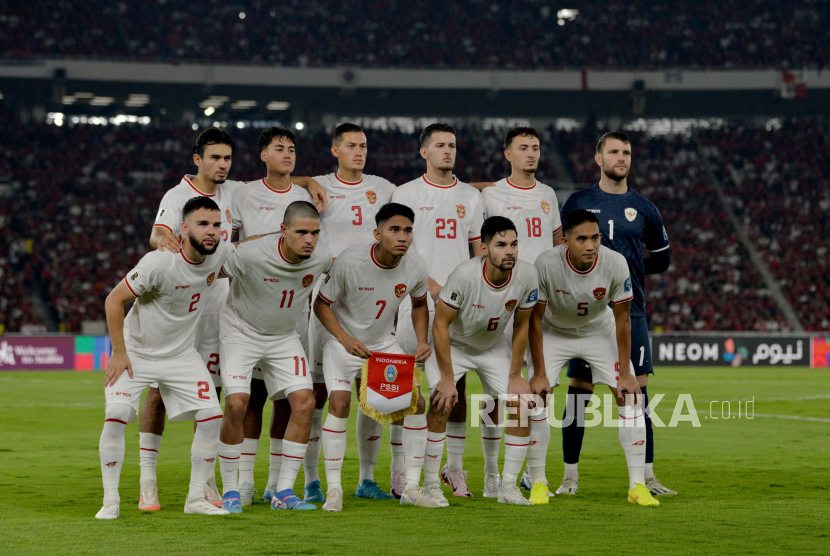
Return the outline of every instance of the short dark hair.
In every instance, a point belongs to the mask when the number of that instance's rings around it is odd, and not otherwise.
[[[606,143],[608,139],[616,139],[630,145],[630,140],[628,136],[624,133],[620,131],[612,131],[604,134],[599,140],[596,147],[596,153],[601,154]]]
[[[283,223],[286,227],[290,227],[294,220],[298,218],[305,218],[320,219],[319,213],[312,203],[305,201],[294,201],[286,208],[283,219]]]
[[[219,211],[220,209],[216,202],[206,196],[197,196],[188,200],[185,204],[182,211],[182,221],[186,220],[189,215],[195,211],[201,209],[205,209],[213,211]]]
[[[599,224],[597,216],[592,212],[582,209],[578,209],[569,213],[565,218],[563,222],[563,235],[567,235],[576,227],[583,223],[588,222]]]
[[[415,215],[413,210],[408,206],[392,202],[386,204],[381,207],[375,216],[375,221],[378,228],[380,228],[383,223],[395,216],[402,216],[409,219],[414,224]]]
[[[508,131],[504,139],[504,148],[508,149],[516,137],[523,136],[533,137],[540,139],[539,131],[532,127],[520,126],[521,127],[516,127]]]
[[[481,239],[483,243],[488,244],[496,234],[500,234],[511,230],[517,233],[517,230],[512,220],[502,216],[494,216],[486,219],[481,228]]]
[[[274,139],[283,138],[287,139],[296,145],[296,139],[293,132],[286,128],[274,126],[263,130],[257,141],[257,144],[260,152],[264,151],[271,143]]]
[[[429,143],[429,141],[433,133],[440,132],[447,132],[456,135],[456,130],[448,124],[444,123],[435,123],[427,126],[422,132],[420,136],[420,141],[421,147],[426,147]]]
[[[193,154],[197,154],[202,158],[206,146],[216,144],[225,144],[230,146],[232,153],[235,149],[235,142],[230,135],[225,129],[214,127],[210,127],[200,133],[193,147]]]
[[[346,133],[363,133],[362,128],[356,124],[350,123],[343,123],[336,127],[332,134],[332,145],[339,145],[342,139],[342,136]]]

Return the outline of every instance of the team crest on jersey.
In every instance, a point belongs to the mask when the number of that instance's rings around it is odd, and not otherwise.
[[[463,205],[457,205],[456,207],[458,216],[463,219],[465,217],[466,213],[466,207]]]
[[[400,298],[405,294],[407,290],[407,286],[404,284],[399,284],[395,286],[395,293],[398,298]]]
[[[541,207],[543,211],[546,215],[550,213],[550,204],[546,201],[541,201]]]
[[[626,208],[625,211],[625,217],[626,217],[628,221],[634,221],[637,215],[637,211],[635,209],[631,208]]]
[[[212,272],[207,278],[207,286],[212,286],[210,285],[214,282],[215,276],[215,272]]]
[[[517,299],[513,299],[505,303],[505,307],[508,312],[512,312],[516,307],[517,303]]]
[[[304,275],[302,282],[304,288],[305,288],[309,286],[313,283],[314,276],[310,274],[305,276]]]
[[[232,222],[231,213],[230,209],[226,209],[226,217],[229,224]]]
[[[371,204],[375,204],[377,200],[377,196],[375,192],[371,191],[367,191],[366,194],[367,198]]]
[[[385,368],[384,373],[384,377],[387,382],[394,382],[398,376],[398,372],[395,366],[390,364]]]
[[[602,287],[601,288],[597,288],[593,290],[593,294],[594,296],[597,300],[601,300],[605,297],[606,293],[606,288]]]

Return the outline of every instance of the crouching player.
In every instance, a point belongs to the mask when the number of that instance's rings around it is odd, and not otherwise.
[[[219,276],[222,265],[234,247],[220,240],[221,218],[218,204],[203,196],[191,199],[184,205],[181,228],[183,237],[180,252],[156,251],[148,253],[108,295],[105,306],[113,350],[105,375],[106,418],[99,446],[104,492],[104,505],[96,515],[96,519],[116,519],[119,515],[119,481],[125,453],[125,425],[136,420],[142,391],[156,381],[170,421],[195,419],[196,425],[191,451],[191,474],[189,491],[184,508],[185,513],[220,515],[229,513],[205,500],[205,487],[216,457],[219,438],[219,425],[222,414],[210,375],[195,347],[195,338],[203,301]],[[134,300],[133,304],[125,320],[123,305]]]

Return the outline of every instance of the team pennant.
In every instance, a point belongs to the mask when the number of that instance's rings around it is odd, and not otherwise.
[[[361,386],[359,397],[360,406],[364,413],[382,424],[392,423],[416,412],[419,393],[419,387],[423,370],[423,363],[416,363],[414,356],[408,355],[381,353],[377,352],[363,364]]]

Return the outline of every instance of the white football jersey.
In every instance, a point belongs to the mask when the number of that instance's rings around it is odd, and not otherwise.
[[[519,258],[532,264],[540,254],[554,247],[551,236],[562,228],[557,198],[553,189],[540,182],[534,182],[533,187],[527,188],[516,187],[508,178],[496,182],[495,186],[485,188],[481,193],[485,209],[486,217],[505,216],[516,225],[519,244]]]
[[[219,242],[216,252],[197,263],[188,260],[182,250],[178,253],[157,250],[147,253],[127,275],[125,282],[131,292],[137,298],[125,319],[124,331],[125,343],[128,349],[154,359],[173,357],[195,349],[196,329],[211,292],[226,280],[217,280],[224,262],[234,249],[233,244]]]
[[[271,188],[263,178],[247,184],[235,191],[232,201],[232,230],[239,233],[238,239],[242,240],[250,236],[275,232],[279,232],[286,208],[295,201],[306,201],[313,204],[313,199],[306,189],[293,184],[285,191],[279,191]]]
[[[311,294],[315,280],[330,269],[332,258],[331,253],[324,247],[317,246],[309,259],[295,263],[288,261],[281,252],[281,246],[284,239],[280,236],[268,236],[239,244],[233,254],[225,261],[223,272],[233,278],[230,295],[220,321],[220,338],[234,330],[249,331],[259,335],[276,335],[281,336],[293,333]]]
[[[356,245],[374,241],[373,232],[376,227],[375,217],[381,206],[389,203],[396,188],[392,183],[378,176],[363,174],[361,181],[355,183],[343,181],[336,173],[313,177],[326,191],[329,199],[326,209],[321,215],[321,240],[336,258],[346,248]]]
[[[196,176],[190,175],[185,175],[179,184],[166,192],[162,199],[154,226],[161,226],[176,234],[181,234],[182,211],[187,201],[194,197],[205,196],[214,200],[220,208],[221,216],[221,238],[224,242],[228,242],[232,233],[232,219],[231,200],[237,189],[244,186],[244,182],[233,181],[229,180],[220,185],[215,194],[207,194],[200,191],[195,187],[192,181]],[[226,281],[222,281],[208,293],[204,310],[205,314],[217,313],[221,311],[229,290],[229,285]]]
[[[373,257],[376,243],[353,246],[343,251],[335,261],[319,292],[320,298],[332,307],[340,324],[349,335],[360,341],[371,350],[390,343],[394,329],[394,318],[403,299],[407,295],[414,299],[424,299],[428,291],[428,268],[425,260],[411,249],[394,267],[384,267]]]
[[[439,296],[442,303],[459,312],[449,328],[451,344],[467,346],[481,350],[489,349],[501,342],[507,325],[516,310],[530,310],[535,306],[538,296],[538,279],[536,270],[531,264],[521,260],[517,261],[506,283],[500,286],[491,285],[484,272],[486,262],[484,256],[479,256],[459,265],[449,277]]]
[[[468,242],[480,239],[480,233],[484,218],[484,210],[481,196],[475,188],[456,179],[452,185],[442,186],[428,182],[425,175],[398,187],[392,197],[392,201],[408,206],[415,212],[412,248],[426,260],[429,267],[429,276],[439,284],[444,285],[450,275],[457,266],[470,259]]]
[[[548,303],[543,319],[543,324],[555,331],[563,331],[572,335],[592,330],[599,327],[613,319],[613,312],[608,305],[622,303],[634,299],[627,261],[622,255],[601,245],[592,268],[584,271],[577,270],[570,261],[568,248],[564,245],[560,245],[555,248],[545,252],[534,262],[539,276],[539,303]]]

